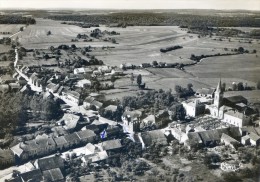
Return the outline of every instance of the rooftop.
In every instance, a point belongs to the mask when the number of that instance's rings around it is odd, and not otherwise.
[[[41,169],[43,171],[52,169],[57,168],[64,167],[64,161],[61,157],[57,156],[53,156],[53,157],[38,159],[38,163],[39,169]]]
[[[95,137],[96,135],[94,132],[94,131],[86,129],[87,130],[84,130],[77,132],[76,133],[80,139],[88,138],[91,137]]]
[[[117,149],[122,147],[122,145],[119,139],[114,139],[116,140],[110,140],[102,142],[101,147],[102,145],[103,150],[110,150]]]
[[[243,119],[244,115],[243,113],[237,111],[231,110],[229,111],[228,111],[223,114],[228,115],[238,118]]]
[[[64,179],[64,177],[60,169],[58,168],[54,168],[56,169],[52,169],[44,171],[43,172],[44,179],[48,181],[48,182],[52,182],[62,180]]]

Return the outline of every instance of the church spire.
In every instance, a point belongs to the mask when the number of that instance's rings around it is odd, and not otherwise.
[[[222,92],[222,88],[220,87],[222,87],[221,78],[220,78],[216,91],[217,92],[221,93]]]

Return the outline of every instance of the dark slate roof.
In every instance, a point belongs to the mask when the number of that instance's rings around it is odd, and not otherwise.
[[[76,133],[80,139],[88,138],[90,137],[94,137],[97,135],[93,132],[95,131],[89,130],[84,130],[82,131],[76,132]]]
[[[152,130],[154,131],[150,131],[144,132],[141,134],[143,141],[145,145],[150,145],[154,142],[157,142],[164,145],[167,145],[167,140],[164,134],[161,130]]]
[[[53,169],[44,171],[43,170],[43,175],[45,180],[49,182],[52,182],[62,180],[64,179],[64,177],[60,169],[58,168]]]
[[[80,141],[80,140],[77,134],[75,133],[71,133],[73,134],[66,135],[64,136],[67,142],[71,142]]]
[[[21,178],[22,177],[15,177],[15,178],[7,180],[7,182],[23,182]]]
[[[21,147],[24,151],[28,151],[35,150],[40,148],[44,149],[48,146],[53,145],[51,146],[55,146],[55,142],[54,142],[53,138],[47,138],[45,139],[36,139],[28,141],[26,141],[23,143],[21,143]]]
[[[23,180],[24,181],[28,182],[29,181],[35,182],[39,182],[43,181],[43,177],[41,171],[38,169],[31,171],[20,174],[20,175]]]
[[[247,99],[244,97],[240,95],[237,96],[225,97],[225,101],[226,100],[234,104],[243,103],[247,103]]]
[[[52,169],[57,168],[63,168],[64,166],[64,159],[60,158],[62,157],[57,156],[53,156],[53,157],[38,159],[38,164],[39,168],[43,171]]]
[[[195,144],[203,143],[202,142],[201,138],[198,132],[190,132],[186,135],[188,135],[188,137],[190,145]]]

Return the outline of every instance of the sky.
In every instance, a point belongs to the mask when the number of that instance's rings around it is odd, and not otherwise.
[[[256,10],[260,10],[260,0],[0,0],[0,9],[35,9],[233,9]]]

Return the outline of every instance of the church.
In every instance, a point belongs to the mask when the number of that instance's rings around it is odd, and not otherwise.
[[[205,109],[209,111],[210,115],[215,118],[217,118],[227,123],[238,127],[242,127],[248,125],[250,118],[247,114],[248,107],[247,106],[247,99],[241,96],[237,96],[229,97],[224,98],[224,94],[222,88],[221,79],[218,84],[217,88],[214,94],[214,100],[212,104],[206,104]]]

